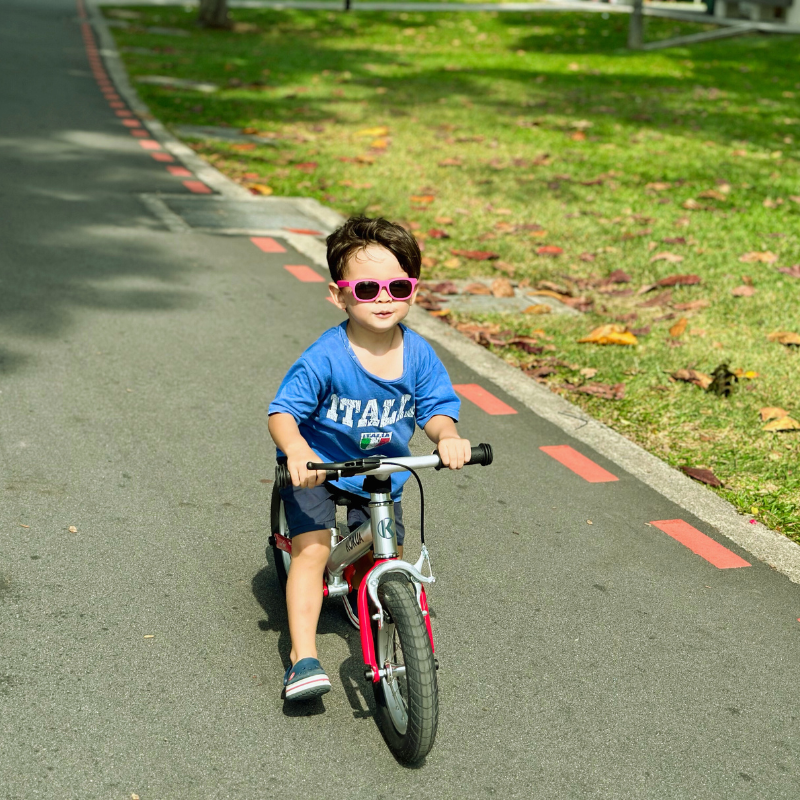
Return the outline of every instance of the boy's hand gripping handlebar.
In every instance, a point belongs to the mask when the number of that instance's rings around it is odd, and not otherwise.
[[[326,472],[326,480],[337,480],[343,477],[350,477],[358,475],[373,475],[379,477],[386,477],[392,473],[413,469],[428,468],[440,469],[444,468],[437,450],[430,456],[385,457],[370,457],[343,462],[321,463],[307,462],[307,468]],[[483,443],[471,448],[470,460],[464,465],[476,465],[489,466],[493,460],[493,453],[490,444]],[[291,480],[287,466],[283,463],[276,466],[275,481],[279,489],[291,486]]]

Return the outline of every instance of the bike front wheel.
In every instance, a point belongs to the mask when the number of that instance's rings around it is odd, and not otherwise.
[[[379,587],[378,595],[384,610],[384,625],[379,629],[375,620],[372,629],[378,667],[387,673],[378,682],[373,684],[379,725],[389,748],[400,762],[412,764],[423,760],[433,746],[438,726],[438,691],[435,661],[426,625],[412,584],[402,575],[389,573]]]

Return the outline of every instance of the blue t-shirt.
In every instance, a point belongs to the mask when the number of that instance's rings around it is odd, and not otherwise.
[[[417,424],[423,428],[434,415],[445,415],[457,421],[460,405],[444,366],[431,347],[423,338],[403,325],[403,374],[396,380],[384,380],[370,373],[360,363],[347,338],[345,322],[327,331],[300,356],[282,381],[276,397],[269,406],[269,413],[287,413],[293,416],[304,439],[323,462],[339,462],[372,455],[395,457],[411,455],[408,445]],[[345,490],[364,496],[362,476],[337,480],[336,485]],[[392,474],[392,495],[397,501],[409,472]]]

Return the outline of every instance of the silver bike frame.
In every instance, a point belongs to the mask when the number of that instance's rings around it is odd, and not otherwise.
[[[427,548],[423,545],[420,557],[414,565],[399,559],[393,501],[389,492],[370,493],[369,504],[370,518],[333,547],[327,564],[329,595],[333,584],[338,590],[344,570],[356,561],[372,547],[376,559],[388,559],[374,568],[369,575],[367,590],[376,610],[376,618],[379,628],[383,627],[383,609],[376,593],[381,579],[387,572],[402,572],[408,575],[415,586],[418,601],[420,600],[422,583],[432,584],[436,581],[433,575],[423,575],[421,571],[426,563],[430,574],[430,560]],[[391,462],[360,474],[386,478],[397,472],[406,471],[406,467],[417,469],[436,467],[440,465],[439,455],[391,458],[386,460]]]

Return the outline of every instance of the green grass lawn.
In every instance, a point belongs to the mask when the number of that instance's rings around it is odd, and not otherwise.
[[[800,348],[767,340],[772,331],[800,332],[800,279],[778,270],[800,263],[800,55],[797,38],[752,36],[646,53],[625,51],[628,19],[620,15],[549,13],[353,13],[234,10],[234,32],[205,31],[194,27],[194,10],[141,8],[132,28],[114,30],[131,76],[164,75],[218,84],[213,94],[134,83],[154,114],[168,125],[222,125],[262,133],[264,143],[239,145],[207,140],[194,146],[207,160],[243,185],[267,187],[276,194],[312,196],[344,213],[381,214],[410,226],[424,246],[426,280],[505,276],[536,289],[545,280],[561,294],[584,298],[581,316],[506,314],[468,320],[451,313],[451,323],[483,323],[491,348],[614,428],[673,465],[710,468],[725,485],[716,491],[747,513],[800,542],[800,432],[764,432],[759,409],[776,406],[800,420]],[[738,382],[728,398],[670,378],[677,369],[692,368],[708,374],[721,363],[758,375]],[[611,322],[639,331],[636,346],[578,344],[591,329]],[[701,25],[648,18],[645,38],[660,39],[702,30]],[[637,294],[641,287],[676,274],[697,274],[701,282]],[[624,385],[624,398],[611,400],[575,391],[593,384]],[[493,251],[497,260],[477,261],[452,255],[451,249]],[[154,35],[147,26],[184,27],[191,37]],[[506,343],[514,334],[537,339],[532,353]],[[619,269],[631,282],[609,285],[604,280]],[[560,248],[559,255],[541,255],[541,247]],[[682,334],[673,326],[687,319]]]

